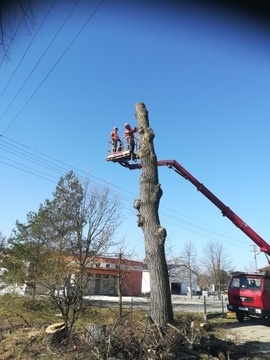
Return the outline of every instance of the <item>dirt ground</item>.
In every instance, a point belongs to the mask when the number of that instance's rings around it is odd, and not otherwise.
[[[231,324],[228,334],[229,338],[240,345],[246,346],[249,350],[249,353],[259,353],[264,354],[266,359],[270,359],[270,320],[256,319],[252,318],[250,319],[246,319],[241,323],[237,322]]]

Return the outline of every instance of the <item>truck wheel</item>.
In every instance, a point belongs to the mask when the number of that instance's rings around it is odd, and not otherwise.
[[[241,312],[236,312],[236,317],[239,322],[243,322],[244,320],[245,314]]]

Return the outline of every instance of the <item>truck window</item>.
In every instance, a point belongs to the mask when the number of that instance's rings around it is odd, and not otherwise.
[[[249,282],[247,278],[241,278],[240,281],[240,287],[243,288],[249,288]]]
[[[240,279],[238,278],[233,278],[230,286],[232,288],[239,288],[240,286]]]
[[[229,287],[236,289],[241,289],[260,290],[261,288],[261,278],[240,277],[239,277],[240,278],[236,277],[232,279],[231,286]],[[268,284],[268,288],[270,291],[270,278]]]
[[[261,288],[261,278],[251,278],[253,279],[249,279],[249,285],[250,289],[255,290],[260,290]]]

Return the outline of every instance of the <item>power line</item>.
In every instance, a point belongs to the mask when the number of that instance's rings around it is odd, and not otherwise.
[[[69,18],[70,17],[77,6],[79,0],[74,4],[74,5],[65,19],[54,36],[53,37],[44,51],[37,62],[34,67],[28,75],[27,77],[15,95],[12,100],[9,104],[6,109],[3,113],[0,118],[0,122],[1,121],[12,105],[32,75],[51,46],[63,28]],[[36,91],[34,93],[30,98],[31,100],[35,94],[39,88],[39,86]],[[7,128],[8,128],[15,119],[14,119]],[[45,81],[48,76],[48,74],[45,79]],[[25,103],[28,104],[29,101]],[[43,84],[41,83],[40,87]],[[25,107],[24,105],[23,110]]]
[[[11,165],[9,163],[2,161],[0,161],[0,162],[13,167],[29,173],[33,175],[41,177],[47,180],[50,180],[46,177],[43,177],[48,174],[44,172],[42,172],[29,166],[25,165],[23,165],[26,169],[21,168],[23,167],[16,166],[16,165],[20,165],[22,164],[14,160],[11,160],[5,157],[0,155],[0,159],[1,158],[5,160],[11,161],[12,163],[17,164],[15,165]],[[25,170],[27,169],[32,170],[36,171],[34,173],[30,171]],[[39,173],[43,176],[41,176],[36,173]],[[54,179],[57,180],[57,178]]]
[[[59,160],[4,136],[0,136],[0,147],[6,152],[37,166],[35,167],[27,165],[22,163],[5,157],[3,163],[17,169],[45,179],[57,183],[58,178],[54,175],[56,174],[61,176],[72,169],[82,175],[76,174],[80,181],[85,181],[85,176],[90,175],[85,172],[73,166]],[[160,214],[162,219],[162,223],[169,225],[182,230],[208,238],[216,239],[221,237],[226,239],[226,241],[241,242],[234,237],[222,231],[177,212],[173,211],[161,205],[161,210]],[[112,193],[118,196],[121,196],[121,207],[127,212],[135,216],[137,211],[130,206],[130,205],[136,195],[130,191],[113,184],[109,183],[102,179],[91,175],[91,182],[98,188],[102,189],[106,185],[110,186]],[[39,168],[48,170],[46,172],[39,170]],[[7,163],[8,159],[12,163]],[[112,188],[118,189],[113,191]]]
[[[46,167],[47,169],[62,175],[62,174],[67,172],[71,169],[80,173],[84,175],[77,175],[82,182],[88,174],[80,169],[43,153],[20,143],[2,135],[0,135],[0,147],[5,151],[23,159],[24,159],[41,167]],[[102,179],[94,176],[90,176],[99,181],[94,183],[99,187],[101,187],[99,183],[102,182],[105,184],[107,183]],[[115,185],[109,184],[116,188],[124,190],[124,189],[119,187]],[[23,166],[22,162],[20,166]]]
[[[17,114],[10,122],[3,132],[2,131],[3,136],[7,131],[9,128],[23,111],[28,104],[36,94],[41,87],[45,82],[62,59],[71,47],[81,33],[87,25],[91,20],[103,2],[105,0],[101,0],[93,11],[89,16],[83,25],[72,40],[64,51],[59,58],[51,68],[47,74],[37,87],[35,90],[22,107]],[[4,112],[0,118],[0,122],[6,113],[14,101],[18,94],[19,93],[17,93],[10,104],[9,105],[5,112]],[[30,75],[31,75],[33,71],[32,71]],[[27,79],[28,80],[29,76]]]
[[[24,149],[22,152],[22,148],[18,146],[13,144],[10,144],[6,141],[2,139],[0,143],[0,147],[2,147],[5,151],[14,155],[32,162],[38,165],[40,165],[52,170],[59,171],[57,172],[61,173],[66,170],[66,168],[56,165],[51,161],[45,160],[47,159],[42,159],[41,157],[36,155],[32,152],[28,151]],[[45,156],[44,153],[43,156]],[[52,159],[55,160],[57,159]]]
[[[48,16],[56,1],[57,0],[54,0],[51,4],[49,9],[46,13],[34,36],[33,36],[31,41],[23,54],[17,66],[11,76],[5,87],[0,95],[0,100],[11,82],[16,73],[20,66],[22,62],[29,50],[40,31]]]
[[[11,40],[8,47],[5,52],[1,62],[0,64],[0,68],[1,67],[5,59],[6,58],[8,57],[8,53],[11,46],[13,42],[14,41],[19,29],[21,26],[23,22],[24,16],[23,14],[21,18],[21,19],[12,38],[11,39]]]

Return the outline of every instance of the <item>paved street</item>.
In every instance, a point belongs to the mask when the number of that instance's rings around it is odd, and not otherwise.
[[[175,311],[189,312],[200,312],[204,313],[206,308],[206,313],[222,313],[227,311],[227,303],[226,298],[222,301],[213,296],[206,297],[204,302],[204,297],[194,296],[192,300],[186,296],[178,295],[172,295],[172,299],[173,307]],[[118,297],[112,296],[86,296],[85,299],[91,301],[91,303],[101,306],[117,306],[119,300]],[[149,306],[149,298],[145,297],[128,297],[124,296],[123,299],[123,305],[126,307],[132,306],[147,310]]]
[[[191,300],[188,296],[178,295],[172,295],[172,299],[173,307],[175,311],[190,312],[200,312],[204,313],[206,307],[206,313],[222,313],[227,311],[227,301],[225,296],[223,302],[216,297],[212,296],[205,297],[205,301],[203,296],[200,297],[196,295]],[[119,300],[117,296],[112,296],[92,295],[90,296],[85,296],[84,299],[91,302],[93,304],[100,306],[118,306],[118,302]],[[126,307],[132,306],[143,309],[143,310],[147,310],[149,306],[149,299],[147,296],[133,297],[123,296],[123,306]],[[19,295],[24,295],[23,289],[19,288],[10,287],[6,287],[0,290],[0,295],[7,293],[15,293]]]

